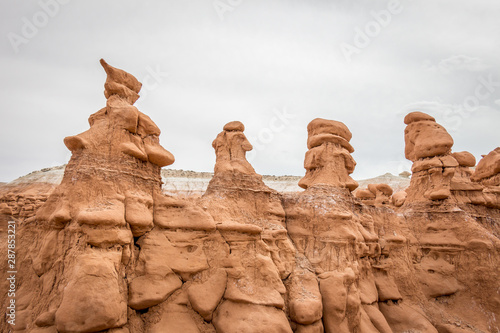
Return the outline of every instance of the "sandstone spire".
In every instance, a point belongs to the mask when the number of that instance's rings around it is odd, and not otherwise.
[[[290,318],[300,332],[391,332],[389,324],[378,306],[371,306],[379,300],[398,302],[402,297],[392,277],[392,269],[390,257],[404,245],[405,237],[390,235],[378,235],[375,226],[375,214],[368,214],[363,204],[358,211],[353,209],[357,203],[351,194],[358,184],[348,176],[353,172],[355,163],[350,154],[354,150],[350,144],[351,134],[345,125],[334,120],[315,119],[308,126],[308,151],[305,158],[306,175],[299,184],[307,190],[302,192],[284,197],[287,230],[296,248],[296,267],[291,276],[289,299]],[[387,203],[392,189],[384,184],[370,186],[367,191],[372,204]],[[415,314],[411,309],[398,310],[402,313],[394,321],[409,322]],[[381,243],[386,247],[382,256]]]
[[[100,60],[107,74],[105,86],[106,107],[91,115],[89,119],[90,129],[78,135],[65,138],[64,143],[72,152],[72,156],[66,168],[62,182],[37,213],[37,219],[45,233],[37,241],[39,249],[33,257],[33,268],[40,277],[50,276],[64,267],[65,275],[55,277],[54,283],[61,286],[61,290],[55,289],[43,296],[47,299],[60,299],[60,305],[52,311],[54,324],[60,332],[77,332],[101,330],[124,325],[127,320],[127,283],[122,277],[126,266],[134,259],[134,237],[139,237],[150,231],[161,217],[153,208],[159,205],[154,199],[161,197],[161,184],[160,167],[174,163],[174,156],[159,144],[160,130],[152,120],[133,106],[142,85],[131,75]],[[175,276],[169,275],[170,283],[180,283]],[[82,304],[92,304],[92,306],[82,308]],[[82,285],[93,287],[82,289]]]
[[[326,185],[347,188],[351,191],[357,188],[358,184],[349,176],[354,170],[356,163],[350,154],[354,152],[354,148],[349,143],[352,135],[348,128],[341,122],[316,118],[307,125],[308,137],[307,145],[309,150],[306,153],[304,164],[306,171],[306,175],[299,181],[299,186],[306,189],[311,186],[318,185]]]
[[[215,174],[231,172],[239,173],[249,175],[255,174],[255,170],[246,159],[246,152],[253,150],[252,146],[243,133],[245,128],[241,122],[237,121],[232,121],[225,125],[222,132],[218,134],[212,145],[215,150],[216,156],[216,164],[214,168]]]
[[[243,133],[244,125],[237,120],[225,125],[212,144],[216,155],[214,174],[202,199],[201,203],[214,218],[218,232],[228,244],[230,253],[225,262],[227,277],[227,285],[220,305],[214,313],[213,325],[218,332],[247,331],[250,326],[254,332],[291,332],[284,310],[286,289],[282,281],[290,276],[293,267],[295,251],[285,228],[285,214],[279,193],[266,186],[245,157],[246,152],[251,150],[252,146]],[[263,322],[259,318],[266,318]]]
[[[442,200],[451,196],[450,183],[458,163],[455,158],[451,155],[451,149],[453,145],[453,140],[444,127],[436,123],[434,118],[422,112],[411,112],[404,118],[404,122],[407,126],[405,130],[405,157],[413,162],[411,184],[407,190],[408,196],[407,201],[436,200]]]

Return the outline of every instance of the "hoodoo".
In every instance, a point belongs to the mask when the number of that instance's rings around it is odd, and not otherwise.
[[[405,116],[405,157],[413,162],[410,186],[393,194],[391,186],[377,182],[361,190],[351,176],[356,165],[350,141],[353,135],[345,124],[338,121],[317,118],[309,122],[304,176],[299,183],[304,191],[281,193],[269,188],[245,157],[252,145],[244,134],[245,126],[239,121],[228,122],[212,143],[216,158],[213,177],[201,197],[168,196],[162,193],[161,168],[174,163],[174,156],[159,144],[160,128],[134,105],[142,86],[133,75],[100,61],[107,75],[105,87],[106,106],[89,117],[90,129],[63,141],[72,154],[59,186],[33,188],[20,197],[12,186],[0,193],[1,230],[12,220],[17,225],[16,252],[17,268],[16,325],[0,321],[1,332],[63,333],[92,332],[127,333],[161,332],[166,333],[389,333],[418,332],[460,333],[499,332],[500,310],[500,147],[493,150],[477,163],[469,152],[453,152],[453,138],[432,116],[416,111]],[[9,285],[0,284],[0,293],[6,295]],[[7,258],[5,243],[0,252]]]

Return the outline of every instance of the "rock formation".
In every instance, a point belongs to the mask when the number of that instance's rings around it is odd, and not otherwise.
[[[328,149],[330,142],[326,141],[319,159],[314,154],[314,149],[306,154],[306,179],[311,170],[323,180],[309,183],[303,194],[285,196],[286,225],[297,251],[296,269],[292,276],[299,280],[311,281],[306,284],[302,282],[301,288],[307,297],[289,298],[290,318],[298,332],[391,332],[391,326],[403,330],[423,327],[432,331],[432,324],[412,306],[402,303],[403,297],[394,279],[396,271],[408,273],[407,266],[394,268],[393,260],[408,253],[408,239],[401,235],[402,220],[391,211],[383,207],[374,210],[356,201],[350,193],[356,186],[346,176],[354,170],[354,164],[348,152],[354,150],[334,145],[335,149]],[[384,206],[390,203],[391,188],[384,184],[374,184],[357,196],[371,200],[370,205]],[[308,125],[309,141],[316,135],[315,128],[328,123],[349,132],[343,123],[315,119]],[[391,216],[391,224],[384,223],[385,215]],[[291,283],[290,295],[294,295],[295,284]],[[303,312],[299,315],[291,316],[297,312]],[[292,311],[296,307],[302,311]]]
[[[350,154],[354,152],[354,148],[349,143],[352,135],[348,128],[342,123],[337,121],[318,118],[310,122],[307,127],[308,133],[308,137],[307,144],[308,150],[305,157],[304,166],[306,170],[306,174],[299,182],[299,186],[305,189],[316,184],[335,185],[352,191],[358,187],[358,183],[349,176],[354,170],[356,163]]]
[[[413,112],[405,117],[405,122],[408,126],[405,131],[406,157],[413,161],[411,184],[407,190],[408,196],[402,208],[405,219],[411,222],[416,241],[412,252],[417,281],[421,290],[428,299],[451,301],[457,305],[466,294],[473,298],[478,297],[478,293],[484,293],[485,303],[492,315],[496,316],[500,299],[497,295],[499,285],[493,281],[500,270],[492,263],[498,261],[498,222],[489,225],[484,223],[482,219],[498,219],[498,210],[483,210],[478,205],[485,205],[484,184],[478,184],[470,168],[475,165],[475,158],[468,152],[451,153],[453,141],[444,128],[434,122],[434,118],[420,112]],[[498,327],[494,319],[485,319],[484,314],[474,313],[475,320],[480,321],[482,316],[484,321],[489,323],[481,329],[487,331],[496,331]],[[447,324],[435,324],[439,331],[455,331]],[[457,311],[449,307],[438,306],[440,311]],[[484,275],[480,277],[472,272],[478,270],[485,271]],[[488,256],[492,261],[485,261],[483,256]],[[474,284],[482,286],[479,290]],[[492,236],[491,231],[497,236]]]
[[[500,208],[500,147],[498,147],[482,158],[478,164],[474,172],[471,176],[471,180],[483,186],[482,192],[484,199],[479,201],[480,204],[490,207]]]
[[[160,130],[149,117],[137,110],[132,104],[137,100],[141,85],[132,75],[108,65],[105,61],[100,61],[107,74],[105,86],[106,107],[89,117],[90,129],[84,133],[64,139],[64,143],[72,153],[61,184],[51,195],[36,215],[35,223],[43,232],[33,245],[37,250],[32,252],[33,269],[44,286],[54,286],[32,294],[33,290],[22,291],[31,297],[43,298],[44,302],[32,302],[27,311],[36,316],[35,323],[41,318],[51,318],[43,321],[43,326],[53,326],[60,332],[83,332],[103,330],[122,326],[127,323],[127,299],[134,296],[135,276],[127,273],[127,268],[137,260],[133,237],[139,237],[150,231],[161,217],[153,208],[162,204],[155,199],[160,195],[160,168],[174,162],[173,155],[159,145]],[[131,290],[128,297],[126,289]],[[16,330],[23,326],[15,326]]]
[[[371,205],[383,205],[387,204],[392,203],[391,197],[393,193],[393,189],[387,184],[382,183],[380,184],[369,184],[366,190],[358,189],[356,192],[356,198],[360,199],[364,204]]]
[[[186,198],[162,194],[161,167],[174,163],[174,157],[159,144],[160,131],[152,120],[133,106],[142,85],[131,75],[100,61],[108,75],[105,85],[106,107],[89,117],[90,130],[63,140],[72,154],[60,184],[41,200],[42,188],[32,189],[33,197],[5,194],[0,205],[0,229],[6,231],[9,220],[17,223],[17,255],[16,326],[0,321],[1,332],[67,333],[84,332],[139,333],[147,332],[228,333],[296,332],[301,333],[498,332],[500,328],[500,287],[498,283],[500,256],[500,175],[500,147],[483,157],[474,171],[475,159],[469,152],[452,152],[453,139],[430,115],[415,111],[405,117],[405,156],[413,162],[410,186],[395,193],[388,184],[374,183],[353,193],[358,185],[349,175],[354,171],[350,130],[341,122],[317,118],[309,123],[304,177],[298,182],[305,191],[280,193],[268,187],[244,156],[252,148],[239,121],[228,122],[212,143],[217,158],[213,175],[203,196]],[[2,239],[1,254],[6,256],[6,241]],[[5,280],[0,289],[5,295],[8,286]]]
[[[285,215],[279,194],[265,185],[262,180],[245,158],[245,152],[253,149],[243,133],[244,127],[241,122],[235,121],[226,124],[213,143],[216,155],[216,163],[213,177],[201,201],[203,206],[208,207],[208,212],[213,216],[217,226],[217,230],[226,242],[229,252],[223,263],[227,276],[227,284],[223,287],[225,291],[220,305],[214,314],[213,324],[217,332],[291,332],[285,311],[285,299],[286,289],[283,282],[292,272],[295,250],[287,235],[285,224]]]
[[[407,191],[409,200],[415,201],[430,200],[442,200],[450,197],[450,183],[458,163],[455,158],[451,155],[451,149],[453,145],[453,139],[443,127],[435,122],[434,118],[422,112],[412,112],[405,117],[404,121],[407,126],[405,130],[405,157],[413,162],[411,184]]]

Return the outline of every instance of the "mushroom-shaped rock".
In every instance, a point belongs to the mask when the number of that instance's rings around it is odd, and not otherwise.
[[[458,164],[455,170],[451,183],[451,187],[452,193],[458,202],[469,203],[473,202],[476,203],[484,203],[485,200],[482,193],[483,187],[479,184],[471,182],[471,176],[474,171],[470,168],[475,166],[476,160],[472,154],[466,151],[461,152],[455,152],[451,154]]]
[[[406,158],[414,162],[412,169],[412,176],[410,186],[407,191],[409,201],[426,201],[430,200],[434,201],[448,199],[451,195],[450,188],[455,169],[459,164],[455,158],[451,154],[451,149],[453,145],[453,140],[444,127],[436,123],[434,118],[422,112],[412,112],[406,116],[404,121],[407,126],[405,129],[405,154]],[[465,154],[459,154],[459,159],[467,155]]]
[[[304,164],[306,171],[306,175],[299,181],[299,186],[306,189],[311,186],[316,185],[322,185],[346,188],[352,191],[357,188],[358,184],[349,176],[354,170],[356,163],[350,154],[354,151],[349,142],[352,136],[347,126],[338,121],[316,118],[309,123],[307,127],[308,131],[308,138],[307,145],[309,149],[306,153]]]
[[[244,134],[244,125],[238,121],[233,121],[225,125],[222,132],[218,134],[212,145],[216,153],[216,164],[214,168],[215,174],[229,172],[229,173],[233,172],[251,175],[255,174],[255,170],[246,159],[246,152],[253,150],[252,146]]]
[[[352,134],[346,125],[341,122],[333,120],[329,120],[320,118],[316,118],[308,124],[307,129],[311,136],[319,134],[331,134],[339,136],[343,138],[348,141],[350,141],[352,137]]]
[[[453,140],[444,127],[436,123],[434,118],[421,112],[412,112],[405,117],[405,124],[407,124],[405,131],[405,155],[407,159],[414,161],[421,158],[432,157],[449,153],[453,144]]]
[[[388,196],[392,195],[393,191],[389,184],[380,183],[382,184],[369,184],[368,186],[368,190],[374,194],[380,193],[385,195]]]
[[[352,137],[351,133],[345,124],[337,121],[318,118],[316,118],[308,124],[308,140],[307,144],[309,149],[319,146],[324,143],[329,142],[338,144],[347,149],[349,153],[353,153],[354,149],[349,142]]]
[[[470,178],[474,185],[482,186],[482,195],[477,195],[470,200],[475,203],[490,207],[500,208],[500,147],[498,147],[480,160],[474,172]]]
[[[414,122],[423,121],[430,121],[435,122],[435,118],[425,113],[417,111],[409,113],[405,116],[404,121],[405,124],[408,125]]]

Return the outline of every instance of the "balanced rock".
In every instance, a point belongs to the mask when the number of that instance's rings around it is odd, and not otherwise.
[[[453,139],[441,125],[437,124],[434,118],[422,112],[412,112],[405,117],[404,122],[407,126],[405,130],[405,154],[406,158],[412,161],[415,161],[422,158],[444,155],[451,152],[451,148],[453,145]]]
[[[244,125],[238,121],[234,121],[225,125],[222,131],[213,142],[212,145],[216,153],[216,163],[214,171],[216,174],[221,173],[229,173],[233,172],[251,175],[256,173],[255,171],[245,157],[247,151],[254,149],[244,134]]]
[[[412,112],[405,117],[404,121],[407,125],[405,129],[405,157],[413,162],[411,183],[407,191],[408,197],[407,202],[433,200],[443,200],[451,197],[450,186],[451,180],[458,165],[457,161],[451,154],[451,149],[453,145],[453,140],[444,127],[436,123],[434,118],[422,112]]]
[[[347,188],[351,191],[357,188],[358,184],[349,176],[354,170],[356,163],[350,154],[355,151],[349,142],[352,136],[348,128],[343,123],[336,121],[317,118],[308,123],[308,136],[307,145],[309,150],[306,153],[304,164],[306,170],[306,174],[299,183],[299,186],[306,189],[315,185],[322,185],[335,186],[343,188]]]

